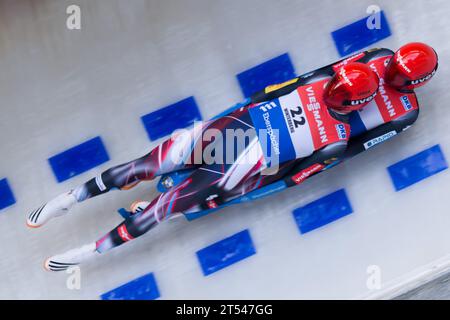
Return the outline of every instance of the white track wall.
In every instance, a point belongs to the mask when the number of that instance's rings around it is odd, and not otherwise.
[[[115,210],[139,198],[150,198],[156,194],[153,183],[145,183],[129,192],[114,192],[81,204],[67,217],[55,220],[39,230],[27,230],[24,219],[30,210],[112,166],[144,155],[152,147],[139,116],[194,94],[205,119],[243,99],[235,74],[288,51],[299,74],[340,59],[329,32],[366,16],[366,9],[374,1],[280,1],[170,0],[166,1],[72,0],[1,0],[0,7],[0,177],[8,177],[17,200],[15,205],[0,212],[0,298],[96,299],[102,293],[149,272],[155,272],[162,299],[171,298],[345,298],[374,297],[383,291],[370,291],[366,286],[368,265],[380,266],[383,289],[414,277],[450,252],[449,170],[444,171],[400,192],[395,192],[385,167],[437,143],[450,159],[449,71],[450,2],[446,1],[377,1],[390,22],[392,36],[374,45],[395,49],[408,41],[422,41],[434,46],[440,57],[440,67],[435,79],[418,93],[422,108],[419,120],[409,131],[324,174],[314,177],[301,186],[253,203],[228,208],[219,213],[191,222],[181,219],[169,221],[143,237],[83,266],[81,290],[69,290],[66,286],[67,273],[46,273],[41,266],[46,257],[95,240],[121,221]],[[109,162],[63,183],[57,184],[47,159],[55,154],[98,135],[102,137],[111,158]],[[342,187],[346,189],[354,210],[353,214],[307,234],[300,235],[292,215],[293,209]],[[195,255],[195,251],[244,229],[250,230],[258,254],[204,278]],[[80,4],[82,12],[82,30],[66,30],[66,6]]]

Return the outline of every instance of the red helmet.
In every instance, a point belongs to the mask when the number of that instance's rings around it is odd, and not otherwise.
[[[400,48],[391,59],[386,68],[384,79],[387,84],[399,90],[412,90],[425,84],[436,72],[438,65],[438,58],[436,53],[433,48],[425,44],[417,42],[413,42],[405,45]]]
[[[370,69],[370,67],[365,64],[357,62],[353,62],[346,65],[342,66],[328,83],[324,92],[324,100],[327,106],[336,111],[342,113],[348,113],[352,111],[361,109],[371,101],[375,96],[377,92],[379,84],[379,79],[376,73]]]

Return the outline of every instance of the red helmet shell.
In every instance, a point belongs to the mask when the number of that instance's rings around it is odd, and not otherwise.
[[[329,82],[325,88],[324,95],[324,100],[327,106],[336,111],[342,113],[348,113],[352,111],[361,109],[371,101],[375,96],[377,92],[379,84],[379,79],[377,75],[368,65],[357,62],[352,62],[340,68]]]
[[[417,42],[413,42],[402,46],[393,56],[387,66],[384,78],[387,84],[399,90],[412,90],[421,86],[428,82],[435,73],[438,66],[438,57],[433,48],[423,43]]]

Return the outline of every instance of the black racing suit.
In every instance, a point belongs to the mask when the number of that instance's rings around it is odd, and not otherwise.
[[[336,161],[343,161],[356,155],[366,150],[365,144],[370,141],[387,133],[394,131],[398,134],[406,129],[416,121],[419,113],[419,109],[414,109],[405,113],[399,117],[387,122],[381,122],[375,127],[371,129],[352,136],[346,147],[339,146],[340,150],[335,150],[336,146],[331,145],[319,150],[315,151],[313,155],[305,159],[298,160],[292,165],[292,169],[283,177],[288,186],[292,186],[296,184],[291,178],[315,164],[319,164],[325,167]],[[320,80],[327,76],[332,77],[335,72],[333,67],[346,59],[344,59],[293,79],[282,84],[268,87],[263,90],[252,95],[251,98],[252,103],[256,103],[277,98],[291,92],[302,85]],[[395,53],[388,49],[380,48],[382,49],[374,49],[355,55],[354,61],[368,64],[372,61],[381,57],[392,57]],[[414,93],[411,91],[405,91],[405,93]],[[418,105],[417,99],[414,94],[415,101]]]

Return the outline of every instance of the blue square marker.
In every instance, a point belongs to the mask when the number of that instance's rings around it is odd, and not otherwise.
[[[241,89],[245,97],[249,97],[253,94],[263,89],[267,86],[284,82],[291,79],[295,78],[295,71],[288,53],[285,53],[252,68],[240,73],[237,76]]]
[[[96,137],[56,155],[48,159],[50,165],[56,177],[58,182],[62,182],[87,171],[95,167],[104,163],[110,159],[101,138],[100,137]]]
[[[418,153],[392,165],[387,168],[395,188],[398,191],[429,177],[448,168],[446,160],[439,145],[435,145],[435,146]]]
[[[16,201],[12,191],[6,178],[5,178],[1,180],[0,181],[0,210],[1,210],[12,205],[16,203]]]
[[[197,251],[197,256],[202,268],[204,275],[206,276],[218,271],[248,257],[256,253],[250,234],[248,230],[244,230],[234,235],[213,244],[201,250]]]
[[[353,212],[350,202],[344,189],[339,190],[327,195],[304,206],[296,209],[293,212],[294,217],[301,233],[304,234],[318,228],[330,223]]]
[[[149,273],[110,291],[101,295],[101,300],[152,300],[156,299],[160,297],[160,295],[155,278],[153,273]]]
[[[334,31],[331,34],[340,56],[345,56],[362,49],[390,36],[391,32],[387,19],[383,11],[381,11],[372,15],[368,16],[351,24]],[[379,26],[370,23],[376,21],[376,19],[379,19]],[[371,26],[371,29],[367,26]]]
[[[185,99],[157,110],[141,117],[141,119],[149,137],[149,139],[153,141],[168,135],[177,129],[185,128],[193,125],[195,121],[201,121],[202,117],[194,97],[191,96]]]

